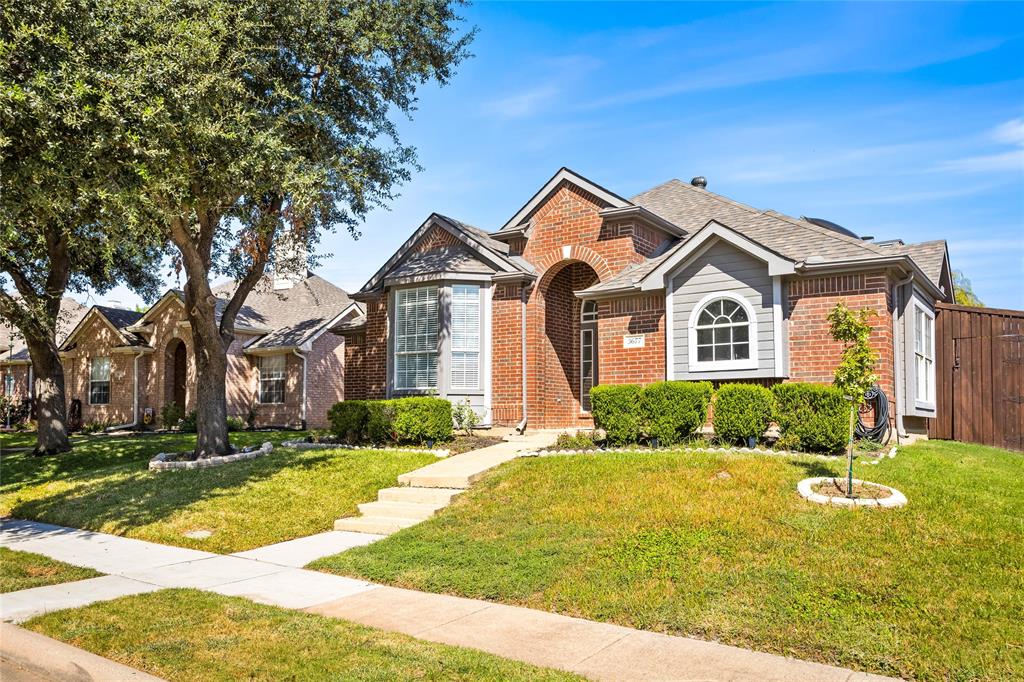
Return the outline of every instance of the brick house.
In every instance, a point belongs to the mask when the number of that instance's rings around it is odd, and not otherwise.
[[[227,384],[228,414],[253,421],[256,426],[325,427],[327,408],[344,398],[344,339],[326,330],[346,319],[362,316],[362,308],[342,290],[318,276],[308,272],[301,276],[266,277],[248,296],[237,317],[234,342],[230,345]],[[158,423],[163,406],[172,401],[187,411],[195,408],[195,367],[191,336],[181,291],[171,290],[144,312],[95,305],[83,314],[61,344],[67,400],[80,404],[82,423],[98,422],[127,426]],[[212,289],[225,306],[235,285],[231,282]],[[10,360],[0,360],[0,371],[11,372],[15,367]]]
[[[353,297],[366,305],[365,314],[332,326],[332,332],[346,339],[346,396],[371,398],[429,393],[473,404],[486,424],[560,428],[591,425],[588,390],[597,383],[648,383],[662,379],[760,382],[801,381],[830,382],[841,348],[829,338],[825,314],[838,301],[875,310],[873,342],[880,355],[878,374],[901,432],[924,432],[927,418],[935,415],[934,301],[952,301],[951,269],[944,240],[913,244],[864,238],[828,221],[755,209],[708,191],[703,177],[687,183],[671,179],[628,200],[563,167],[498,230],[488,231],[433,213]]]

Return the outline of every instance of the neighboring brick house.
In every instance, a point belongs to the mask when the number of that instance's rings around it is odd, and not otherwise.
[[[644,383],[665,379],[777,382],[791,380],[830,382],[841,347],[830,339],[825,315],[838,300],[875,310],[873,342],[879,352],[879,384],[896,407],[893,412],[901,431],[922,432],[934,410],[933,302],[953,300],[951,274],[945,242],[876,242],[824,220],[792,217],[748,207],[708,191],[704,179],[665,182],[628,200],[563,167],[499,230],[488,232],[438,214],[431,215],[353,298],[366,303],[366,315],[331,328],[346,339],[346,396],[371,398],[426,393],[472,403],[487,424],[558,428],[590,425],[588,388],[595,384]]]
[[[228,414],[265,426],[322,428],[327,425],[326,413],[330,406],[344,398],[344,339],[325,331],[346,319],[362,316],[362,309],[343,290],[309,272],[303,277],[266,277],[247,298],[237,317],[234,341],[229,349],[227,385]],[[103,306],[92,306],[61,344],[68,404],[78,400],[83,424],[98,421],[120,426],[158,424],[162,408],[172,401],[187,411],[195,408],[195,369],[192,340],[181,291],[170,291],[144,313]],[[232,282],[212,289],[223,308],[235,286]]]
[[[6,319],[0,318],[0,393],[13,399],[18,402],[28,399],[34,389],[34,377],[28,350],[20,334]],[[58,344],[63,342],[88,311],[87,307],[68,297],[63,297],[61,303],[60,312],[58,318],[56,339]]]

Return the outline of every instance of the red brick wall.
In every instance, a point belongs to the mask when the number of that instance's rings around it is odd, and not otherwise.
[[[533,214],[529,240],[515,248],[538,269],[538,284],[531,289],[527,309],[527,378],[529,421],[533,427],[585,426],[591,421],[580,413],[579,402],[579,301],[571,292],[614,276],[629,264],[641,262],[664,242],[664,235],[644,225],[628,221],[605,222],[598,213],[605,205],[596,197],[566,182]],[[610,314],[610,304],[605,305],[606,316],[599,323],[599,382],[639,380],[643,377],[664,378],[663,304],[654,312],[645,296],[634,311]],[[493,404],[495,424],[513,424],[521,418],[520,309],[518,288],[508,287],[495,292],[493,307]],[[628,329],[643,327],[648,335],[645,348],[623,353],[621,337]],[[636,371],[629,370],[636,357]]]
[[[365,336],[362,346],[362,364],[364,375],[364,391],[366,399],[380,399],[386,397],[387,383],[387,295],[381,295],[378,299],[366,302],[366,319]]]
[[[600,349],[599,384],[651,383],[665,379],[665,306],[664,295],[659,294],[627,297],[598,302],[599,345]],[[646,343],[643,348],[623,348],[623,337],[644,334]]]
[[[522,292],[522,284],[497,284],[492,289],[492,417],[495,424],[514,425],[522,419]]]
[[[361,400],[366,398],[366,371],[364,365],[364,349],[366,336],[364,331],[346,333],[345,338],[345,374],[344,393],[347,399]]]
[[[121,424],[133,421],[134,388],[134,353],[112,352],[113,348],[122,343],[118,335],[98,316],[93,316],[83,326],[76,337],[77,346],[72,356],[64,360],[66,398],[69,404],[76,399],[81,401],[83,425],[93,422],[106,422],[112,424]],[[110,400],[108,404],[90,405],[89,400],[90,371],[92,358],[109,357],[111,361],[110,384]],[[144,356],[139,360],[140,372],[140,386],[144,384],[148,367]]]
[[[869,322],[872,326],[871,345],[880,353],[875,372],[879,377],[879,384],[890,400],[894,400],[893,363],[892,311],[890,299],[891,283],[885,272],[874,272],[814,277],[800,277],[788,281],[790,381],[804,381],[830,384],[841,356],[842,344],[832,340],[826,315],[838,302],[843,301],[852,309],[870,308],[876,312]]]
[[[343,338],[328,332],[321,335],[313,344],[308,356],[307,423],[310,428],[324,428],[328,427],[327,412],[332,405],[345,399],[346,374],[346,343]]]

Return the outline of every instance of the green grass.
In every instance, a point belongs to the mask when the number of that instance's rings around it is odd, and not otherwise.
[[[37,459],[24,452],[3,456],[0,489],[0,514],[122,535],[145,540],[225,553],[245,550],[331,529],[334,519],[357,513],[357,503],[373,500],[379,488],[394,485],[396,476],[437,460],[430,453],[339,450],[298,451],[279,447],[267,456],[203,470],[149,472],[148,461],[157,451],[182,451],[194,446],[194,435],[172,435],[92,438],[77,444],[70,454]],[[297,437],[295,432],[232,433],[232,443],[242,445]],[[196,530],[213,531],[208,539],[188,539],[182,534]]]
[[[467,649],[428,642],[317,615],[260,605],[241,599],[188,590],[165,590],[41,616],[28,622],[25,627],[170,680],[195,681],[218,680],[448,680],[576,680],[580,678]]]
[[[935,442],[901,449],[897,457],[875,466],[857,464],[857,476],[896,487],[909,497],[909,506],[896,510],[846,510],[813,505],[798,496],[794,487],[801,478],[838,473],[844,464],[816,459],[686,452],[583,455],[514,460],[497,470],[433,519],[374,544],[315,562],[315,568],[413,588],[495,600],[656,631],[716,639],[730,644],[881,673],[928,679],[1005,679],[1022,676],[1024,662],[1024,455],[980,446]]]
[[[0,593],[10,592],[44,586],[87,579],[103,575],[91,569],[77,567],[30,552],[14,551],[5,547],[0,547]]]

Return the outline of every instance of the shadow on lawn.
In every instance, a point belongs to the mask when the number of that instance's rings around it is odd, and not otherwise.
[[[78,528],[97,530],[111,523],[105,530],[119,533],[167,519],[175,512],[205,499],[215,498],[270,478],[283,469],[298,471],[312,469],[328,461],[333,455],[328,452],[298,452],[290,450],[276,450],[268,456],[203,470],[167,471],[155,472],[147,470],[149,455],[133,463],[81,472],[66,480],[75,487],[35,499],[18,502],[9,511],[14,518],[31,519]]]
[[[805,478],[818,477],[828,477],[836,475],[836,471],[820,461],[811,462],[803,461],[791,461],[790,464],[796,468],[804,470]]]

